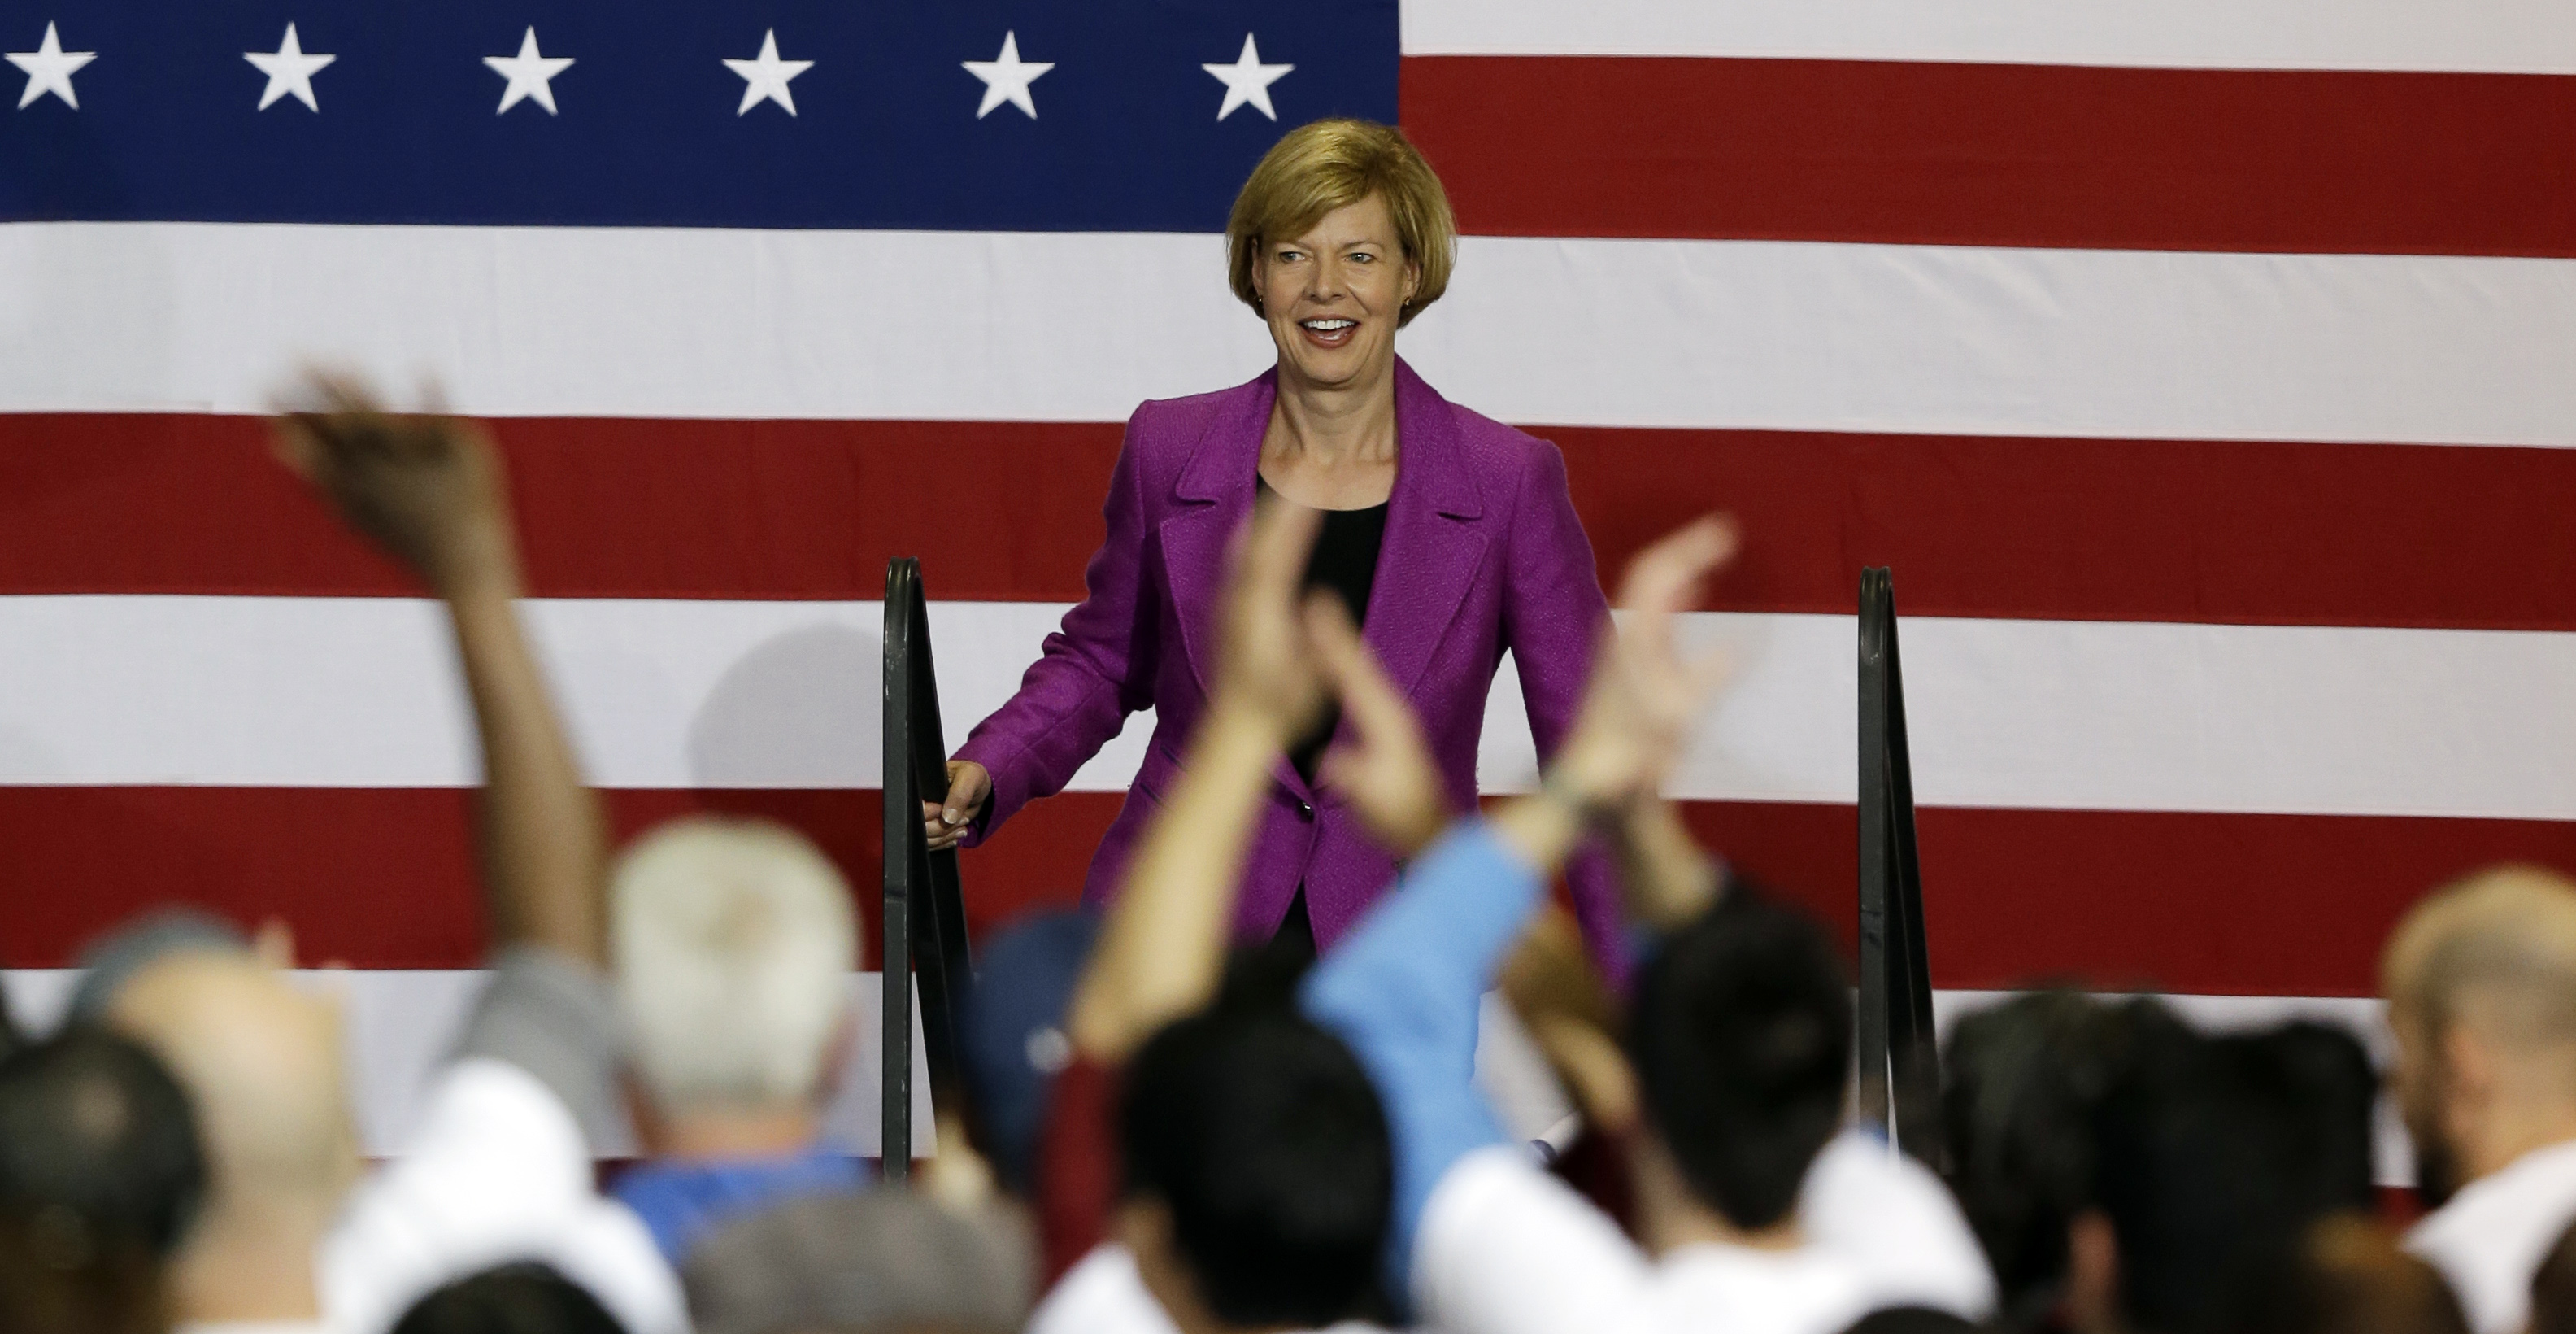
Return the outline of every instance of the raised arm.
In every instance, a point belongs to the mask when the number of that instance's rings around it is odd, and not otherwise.
[[[478,824],[484,889],[496,950],[533,944],[597,969],[604,961],[605,825],[596,795],[585,785],[514,608],[522,589],[503,472],[491,441],[470,423],[439,415],[390,415],[352,379],[315,376],[305,390],[315,409],[279,418],[274,440],[277,456],[330,500],[350,525],[417,572],[446,606],[474,710],[485,770]]]
[[[1718,678],[1714,663],[1680,659],[1672,623],[1695,600],[1701,580],[1733,551],[1732,530],[1705,520],[1670,537],[1636,559],[1622,591],[1632,615],[1620,636],[1607,640],[1577,719],[1537,795],[1509,801],[1488,820],[1463,819],[1411,868],[1400,891],[1388,896],[1308,979],[1301,998],[1309,1013],[1341,1034],[1368,1068],[1386,1105],[1398,1152],[1395,1236],[1404,1255],[1435,1184],[1461,1156],[1499,1139],[1498,1127],[1472,1084],[1479,1001],[1543,896],[1545,884],[1587,829],[1658,785]]]
[[[1162,810],[1149,825],[1071,1004],[1067,1032],[1083,1055],[1108,1064],[1121,1061],[1165,1022],[1201,1008],[1214,996],[1222,972],[1237,885],[1271,772],[1288,741],[1318,716],[1324,697],[1298,613],[1299,585],[1321,512],[1290,505],[1265,505],[1237,547],[1228,595],[1219,664],[1209,702]]]
[[[1629,804],[1609,825],[1608,839],[1619,868],[1627,912],[1632,919],[1656,931],[1667,931],[1691,921],[1717,900],[1724,884],[1723,866],[1700,846],[1683,822],[1675,804],[1659,795],[1650,795]]]

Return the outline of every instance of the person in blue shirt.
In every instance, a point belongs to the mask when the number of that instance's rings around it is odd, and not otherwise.
[[[1452,819],[1417,721],[1339,607],[1324,599],[1297,606],[1295,577],[1314,524],[1293,510],[1266,513],[1238,545],[1209,709],[1141,846],[1073,1000],[1066,1027],[1078,1059],[1066,1074],[1122,1065],[1211,1013],[1227,971],[1226,926],[1259,806],[1289,739],[1300,734],[1329,698],[1341,708],[1338,743],[1319,766],[1327,800],[1345,805],[1398,859],[1419,855]],[[1732,543],[1727,529],[1698,525],[1639,568],[1670,587],[1631,583],[1640,603],[1628,633],[1660,656],[1600,672],[1582,723],[1559,756],[1548,794],[1507,808],[1497,827],[1559,847],[1530,856],[1558,856],[1585,830],[1585,810],[1608,808],[1657,778],[1714,676],[1703,665],[1683,666],[1671,650],[1674,613]],[[1390,1003],[1389,1016],[1431,1015],[1436,1059],[1397,1095],[1383,1071],[1367,1070],[1384,1097],[1396,1159],[1392,1223],[1406,1227],[1441,1156],[1499,1140],[1492,1118],[1468,1088],[1482,959],[1510,942],[1535,895],[1536,879],[1515,863],[1493,902],[1455,903],[1430,917],[1409,887],[1380,911],[1442,940],[1417,983],[1443,1000],[1424,1011]],[[1230,1330],[1226,1296],[1258,1278],[1320,1292],[1327,1278],[1284,1246],[1263,1249],[1277,1274],[1220,1274],[1152,1177],[1129,1166],[1130,1187],[1107,1243],[1076,1267],[1032,1323],[1032,1330]],[[1139,1105],[1156,1094],[1131,1076],[1121,1120],[1132,1130],[1176,1111]],[[1462,846],[1455,838],[1425,862],[1457,865],[1471,882],[1480,872],[1445,849]],[[1303,1008],[1329,1033],[1334,1019],[1309,987]],[[1056,1115],[1081,1102],[1059,1077]],[[1334,1162],[1366,1160],[1346,1145]],[[1444,1003],[1452,992],[1465,996],[1463,1011]],[[1325,1324],[1328,1301],[1305,1319]],[[1434,1110],[1422,1100],[1455,1092]]]
[[[1398,1164],[1389,1277],[1423,1324],[1463,1334],[1730,1329],[1748,1334],[1834,1334],[1876,1309],[1922,1304],[1975,1320],[1991,1311],[1994,1284],[1965,1221],[1937,1178],[1863,1132],[1841,1132],[1851,1047],[1848,985],[1832,943],[1811,919],[1747,893],[1718,894],[1723,878],[1692,849],[1658,792],[1717,680],[1713,663],[1686,661],[1676,646],[1675,620],[1732,545],[1728,530],[1704,521],[1640,555],[1622,588],[1626,622],[1601,655],[1580,716],[1536,794],[1454,824],[1302,988],[1305,1012],[1342,1038],[1369,1071],[1386,1108]],[[1612,1054],[1607,1077],[1636,1111],[1626,1137],[1637,1241],[1510,1144],[1473,1081],[1480,1004],[1543,902],[1547,882],[1580,839],[1597,830],[1619,845],[1633,913],[1661,930],[1630,1006],[1626,1059]]]

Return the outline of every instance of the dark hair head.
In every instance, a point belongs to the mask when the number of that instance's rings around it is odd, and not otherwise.
[[[2031,991],[1958,1020],[1944,1052],[1943,1128],[1947,1149],[1948,1181],[1997,1276],[2000,1293],[1998,1326],[2008,1329],[2034,1328],[2056,1307],[2068,1268],[2067,1228],[2094,1200],[2093,1120],[2101,1101],[2142,1047],[2184,1035],[2182,1023],[2163,1003],[2145,998],[2113,1003],[2073,989]]]
[[[2225,1078],[2269,1110],[2263,1121],[2276,1124],[2276,1177],[2287,1196],[2307,1218],[2338,1211],[2370,1212],[2377,1204],[2373,1158],[2373,1117],[2379,1093],[2379,1077],[2364,1046],[2349,1030],[2312,1021],[2292,1021],[2267,1030],[2213,1038],[2213,1056],[2225,1067]]]
[[[2274,1325],[2279,1304],[2302,1265],[2302,1246],[2317,1220],[2368,1198],[2366,1100],[2356,1100],[2349,1067],[2330,1032],[2303,1025],[2266,1033],[2162,1042],[2142,1054],[2104,1100],[2097,1119],[2096,1195],[2119,1240],[2120,1306],[2129,1325],[2154,1334],[2222,1334]]]
[[[53,1215],[96,1244],[130,1240],[164,1257],[175,1249],[205,1195],[206,1169],[193,1113],[183,1089],[150,1051],[137,1043],[93,1026],[75,1024],[45,1042],[24,1048],[0,1064],[0,1212],[24,1216]]]
[[[1851,1055],[1851,1005],[1839,959],[1820,926],[1792,910],[1739,891],[1666,939],[1641,974],[1631,1025],[1630,1046],[1648,1116],[1693,1190],[1738,1228],[1771,1226],[1790,1214],[1812,1159],[1834,1135],[1843,1116],[1845,1079]]]
[[[1950,1312],[1934,1308],[1907,1306],[1881,1309],[1866,1315],[1845,1330],[1842,1334],[1976,1334],[1978,1326]]]
[[[418,1299],[393,1327],[393,1334],[625,1334],[621,1326],[595,1297],[548,1265],[522,1262],[499,1266],[447,1284]]]
[[[191,1222],[205,1190],[205,1169],[193,1116],[180,1086],[148,1051],[130,1040],[77,1024],[50,1040],[20,1049],[0,1062],[0,1329],[111,1334],[163,1327],[163,1265]]]
[[[1119,1131],[1128,1194],[1160,1201],[1171,1213],[1176,1246],[1212,1313],[1229,1324],[1323,1326],[1349,1316],[1375,1295],[1375,1276],[1389,1221],[1393,1174],[1388,1132],[1380,1103],[1363,1069],[1341,1042],[1285,1006],[1232,999],[1166,1026],[1141,1049],[1128,1068]]]

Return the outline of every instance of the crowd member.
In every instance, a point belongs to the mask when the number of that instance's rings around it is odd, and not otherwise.
[[[2033,991],[1959,1020],[1943,1054],[1943,1117],[1948,1181],[1994,1270],[1999,1287],[1998,1330],[2036,1330],[2055,1315],[2065,1295],[2070,1228],[2095,1202],[2093,1116],[2138,1049],[2180,1029],[2171,1009],[2145,998],[2115,1004],[2070,988]]]
[[[843,1148],[821,1143],[821,1121],[850,1025],[849,973],[856,961],[856,928],[847,885],[829,861],[799,834],[768,824],[700,818],[667,824],[621,856],[611,880],[610,932],[618,992],[633,1035],[638,1139],[653,1160],[625,1174],[614,1193],[646,1222],[666,1258],[677,1266],[697,1240],[718,1224],[788,1198],[858,1189],[866,1182],[860,1163]]]
[[[2379,1219],[2350,1212],[2327,1216],[2309,1231],[2275,1317],[2280,1334],[2468,1334],[2467,1320],[2450,1288],[2430,1265],[2401,1249],[2391,1228]],[[2559,1334],[2535,1320],[2532,1334]]]
[[[2366,1057],[2350,1035],[2309,1023],[2212,1039],[2175,1024],[2147,1029],[2092,1117],[2093,1201],[2070,1225],[2066,1319],[2079,1334],[2244,1334],[2288,1326],[2310,1234],[2325,1219],[2358,1214],[2372,1205],[2368,1126],[2376,1089]]]
[[[888,1190],[795,1199],[724,1224],[694,1248],[681,1274],[699,1334],[1012,1334],[1027,1315],[1033,1275],[1027,1237],[994,1212],[961,1214],[908,1192]]]
[[[977,974],[965,994],[959,1018],[961,1059],[971,1130],[999,1193],[1012,1201],[1026,1201],[1034,1194],[1038,1141],[1045,1122],[1048,1087],[1075,1055],[1064,1027],[1070,1000],[1098,934],[1098,918],[1079,909],[1030,914],[977,944]],[[945,1136],[938,1143],[944,1156],[951,1143]]]
[[[2552,1245],[2535,1272],[2531,1287],[2530,1334],[2576,1334],[2576,1225],[2571,1225]]]
[[[1031,1322],[1038,1334],[1145,1334],[1318,1327],[1357,1315],[1372,1306],[1394,1171],[1382,1112],[1365,1071],[1340,1043],[1297,1013],[1259,955],[1229,958],[1227,941],[1241,865],[1282,749],[1321,711],[1325,690],[1297,610],[1298,580],[1318,519],[1298,506],[1266,506],[1235,555],[1207,714],[1108,914],[1065,1021],[1074,1059],[1056,1078],[1040,1153],[1040,1210],[1052,1270],[1076,1261]],[[1346,793],[1368,791],[1366,766],[1346,756],[1339,770]]]
[[[615,1319],[588,1291],[545,1264],[517,1261],[461,1278],[422,1296],[401,1318],[391,1334],[625,1334]]]
[[[1537,794],[1458,826],[1414,864],[1404,883],[1306,983],[1306,1003],[1360,1053],[1388,1104],[1398,1143],[1397,1244],[1405,1286],[1424,1321],[1463,1334],[1619,1329],[1842,1330],[1877,1306],[1928,1303],[1982,1316],[1993,1291],[1972,1238],[1935,1179],[1882,1146],[1837,1137],[1850,1039],[1848,997],[1829,946],[1812,923],[1749,895],[1729,894],[1663,941],[1645,968],[1629,1023],[1644,1124],[1632,1152],[1640,1228],[1651,1256],[1502,1138],[1470,1082],[1479,998],[1575,840],[1657,789],[1715,680],[1707,665],[1681,661],[1672,623],[1732,545],[1727,529],[1703,522],[1640,555],[1622,591],[1630,619],[1602,658],[1574,727]]]
[[[676,1280],[633,1213],[596,1195],[591,1151],[624,1123],[617,1083],[623,1044],[615,999],[604,978],[605,827],[594,794],[585,788],[516,615],[520,578],[498,458],[478,431],[444,418],[387,416],[353,386],[325,380],[311,387],[325,408],[280,421],[278,452],[356,527],[419,574],[445,604],[474,708],[486,775],[477,822],[493,941],[492,974],[447,1062],[423,1096],[418,1124],[400,1156],[371,1175],[360,1175],[334,1013],[256,955],[200,933],[145,932],[147,948],[116,950],[92,1002],[165,1055],[205,1111],[213,1154],[214,1207],[180,1259],[179,1318],[190,1323],[302,1322],[343,1334],[386,1330],[420,1295],[461,1276],[515,1259],[546,1262],[592,1293],[633,1334],[668,1334],[687,1325]]]
[[[2478,1334],[2514,1334],[2529,1319],[2532,1279],[2552,1245],[2576,1216],[2576,884],[2538,869],[2507,869],[2487,873],[2429,895],[2400,922],[2383,955],[2382,984],[2398,1054],[2393,1080],[2418,1159],[2418,1189],[2438,1207],[2413,1229],[2407,1245],[2444,1272]]]
[[[195,1122],[183,1090],[154,1057],[138,1044],[91,1027],[78,1025],[0,1060],[0,1329],[15,1334],[160,1334],[170,1322],[166,1265],[202,1201],[207,1177]]]

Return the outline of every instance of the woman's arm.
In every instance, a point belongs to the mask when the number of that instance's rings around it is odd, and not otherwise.
[[[1030,800],[1054,794],[1122,728],[1127,715],[1151,706],[1162,589],[1146,575],[1144,555],[1148,535],[1136,447],[1138,419],[1131,419],[1104,506],[1106,537],[1085,568],[1086,596],[1045,641],[1013,697],[974,728],[950,765],[954,804],[924,802],[925,827],[933,849],[978,843]]]
[[[1562,455],[1553,445],[1540,442],[1523,477],[1509,529],[1501,633],[1502,641],[1513,657],[1538,758],[1543,767],[1555,758],[1581,705],[1595,650],[1610,619],[1591,545],[1572,504]],[[1622,948],[1622,915],[1612,866],[1600,851],[1587,849],[1572,857],[1565,868],[1578,920],[1595,960],[1616,986],[1625,984],[1627,962]]]

